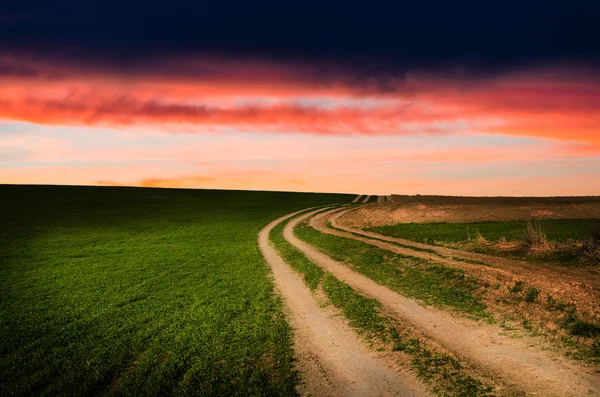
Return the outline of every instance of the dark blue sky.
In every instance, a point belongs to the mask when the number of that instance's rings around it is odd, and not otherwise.
[[[11,1],[0,4],[0,49],[3,53],[20,51],[84,63],[101,64],[122,68],[168,54],[180,55],[212,54],[274,60],[344,63],[349,61],[359,71],[374,75],[412,70],[442,70],[460,67],[472,73],[493,73],[526,66],[555,63],[596,63],[600,58],[600,1],[464,1],[430,1],[390,2],[307,1],[297,2],[275,1],[245,2],[240,1],[190,2],[171,1],[159,2],[145,1],[97,2],[73,1],[51,2]]]

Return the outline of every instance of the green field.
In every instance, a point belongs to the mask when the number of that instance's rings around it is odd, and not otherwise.
[[[355,196],[315,194],[163,189],[32,186],[5,186],[0,186],[0,350],[0,390],[7,395],[294,395],[298,378],[293,368],[290,329],[281,312],[281,305],[274,293],[269,271],[257,246],[257,233],[271,220],[298,209],[335,202],[348,202]]]
[[[417,223],[401,224],[373,227],[366,230],[386,235],[417,241],[433,243],[438,242],[462,242],[476,238],[479,234],[489,241],[498,241],[504,237],[508,241],[518,241],[522,238],[526,225],[524,221],[506,221],[500,222],[452,223]],[[567,220],[541,220],[540,224],[548,239],[552,241],[565,242],[572,240],[582,240],[588,237],[594,225],[600,224],[600,220],[592,219],[569,219]]]
[[[431,244],[444,246],[448,245],[477,252],[509,257],[540,261],[563,265],[598,264],[598,241],[600,234],[600,220],[596,219],[533,220],[529,224],[533,233],[542,232],[533,238],[541,238],[544,244],[541,248],[532,244],[532,237],[527,232],[527,221],[517,221],[462,223],[415,223],[391,225],[367,228],[366,230],[390,236]],[[515,244],[502,247],[502,241]]]

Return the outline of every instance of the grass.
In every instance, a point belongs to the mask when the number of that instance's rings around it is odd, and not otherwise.
[[[537,301],[538,298],[540,293],[539,290],[533,287],[529,287],[525,295],[525,301],[529,303],[533,303]]]
[[[290,264],[303,275],[305,282],[312,292],[315,290],[321,282],[325,273],[323,269],[313,263],[284,239],[282,233],[287,222],[282,222],[271,230],[269,237],[276,247],[280,254],[288,264]]]
[[[391,225],[368,228],[367,230],[385,235],[438,245],[457,244],[462,248],[466,247],[475,251],[511,257],[548,260],[558,263],[571,264],[592,262],[597,259],[600,252],[598,241],[599,219],[568,219],[566,220],[541,220],[533,222],[516,221],[494,222],[459,223],[417,223]],[[510,249],[505,249],[490,243],[515,243]],[[467,246],[474,242],[475,246]]]
[[[440,395],[445,396],[449,395],[459,397],[475,397],[492,396],[492,388],[462,371],[463,367],[461,363],[455,358],[447,354],[433,351],[425,346],[421,340],[410,335],[401,336],[393,327],[390,333],[394,345],[392,349],[395,351],[402,351],[412,356],[412,364],[419,376],[427,380],[435,379],[441,384],[434,389]]]
[[[281,311],[281,304],[274,294],[267,267],[257,247],[257,232],[275,217],[309,206],[350,201],[353,196],[257,192],[122,188],[31,186],[0,186],[0,366],[0,389],[3,395],[294,395],[298,378],[293,366],[290,329]]]
[[[341,309],[344,314],[349,320],[351,326],[363,330],[380,334],[385,331],[385,319],[379,315],[380,304],[377,300],[364,297],[355,292],[351,287],[339,280],[329,273],[327,273],[324,278],[322,286],[332,304]]]
[[[282,232],[287,222],[283,222],[272,229],[269,237],[284,260],[303,275],[305,283],[314,292],[320,285],[332,303],[341,310],[348,319],[353,327],[363,330],[380,332],[384,329],[382,320],[378,313],[380,306],[379,302],[373,299],[366,298],[356,293],[353,289],[330,274],[325,272],[322,268],[316,265],[283,238]]]
[[[501,222],[448,223],[417,223],[401,224],[373,227],[366,230],[389,236],[403,238],[415,241],[424,241],[429,243],[440,242],[463,242],[473,238],[479,233],[488,241],[498,241],[504,238],[508,241],[520,241],[524,230],[526,229],[527,223],[522,221],[507,221]],[[571,219],[569,220],[542,220],[538,223],[544,231],[548,240],[560,242],[566,242],[570,240],[584,240],[590,235],[590,231],[599,220],[595,219]]]
[[[575,304],[556,301],[548,294],[546,305],[540,298],[541,291],[534,287],[527,286],[524,281],[516,281],[515,283],[507,286],[508,294],[491,302],[488,311],[506,313],[506,309],[503,305],[515,305],[523,301],[530,305],[518,306],[523,318],[522,327],[537,335],[541,330],[551,334],[562,333],[556,327],[565,331],[568,337],[576,337],[576,340],[569,340],[567,345],[576,347],[578,351],[577,355],[595,365],[600,361],[600,351],[598,347],[600,343],[600,333],[596,333],[600,328],[595,322],[579,318],[582,314],[576,314]],[[542,247],[549,244],[545,234],[541,227],[539,222],[525,222],[522,230],[518,234],[519,238],[526,240],[531,247]],[[592,259],[597,257],[600,238],[600,230],[598,224],[592,223],[591,233],[584,245],[586,255]],[[540,313],[536,308],[536,306],[548,312],[555,312],[538,319]],[[496,292],[502,287],[503,283],[497,283],[492,287]],[[467,262],[482,265],[486,264],[482,262],[465,260]],[[439,255],[439,256],[456,260],[462,259],[449,256]],[[528,317],[540,320],[536,324]],[[489,286],[484,283],[482,290]],[[481,295],[486,297],[486,293],[481,291]],[[491,315],[488,319],[493,322]],[[552,320],[548,321],[549,316]]]
[[[278,251],[287,263],[303,274],[305,283],[314,292],[320,285],[330,302],[341,311],[348,320],[350,325],[368,338],[376,338],[385,345],[391,343],[393,351],[403,351],[410,356],[410,364],[421,378],[433,384],[434,388],[440,395],[460,397],[481,397],[490,396],[491,388],[466,373],[460,362],[453,357],[445,353],[436,352],[428,348],[418,338],[414,338],[408,330],[404,332],[402,336],[398,333],[398,324],[392,319],[383,315],[379,301],[362,296],[352,288],[310,261],[299,251],[283,238],[282,232],[287,222],[283,222],[271,231],[270,238]]]
[[[485,312],[486,306],[477,295],[480,284],[476,279],[466,276],[464,271],[430,263],[424,260],[392,253],[359,241],[344,238],[318,232],[305,222],[300,224],[294,229],[299,238],[317,247],[338,261],[355,265],[353,269],[381,284],[386,286],[404,295],[414,297],[431,304],[448,306],[479,317],[489,318],[489,314]]]

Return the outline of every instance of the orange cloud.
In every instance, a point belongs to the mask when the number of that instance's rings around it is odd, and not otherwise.
[[[44,124],[103,126],[158,125],[162,124],[218,126],[232,126],[242,130],[255,130],[279,132],[299,132],[340,135],[357,133],[390,135],[415,133],[413,123],[418,124],[418,132],[438,133],[446,131],[440,123],[449,123],[457,121],[461,114],[447,112],[443,114],[404,104],[389,105],[366,108],[346,106],[323,108],[313,105],[307,105],[280,103],[261,105],[222,106],[153,100],[141,100],[130,97],[104,97],[93,94],[89,95],[73,94],[65,98],[57,99],[47,96],[29,96],[8,98],[0,93],[0,117]]]
[[[143,179],[136,184],[137,186],[148,187],[166,187],[177,188],[198,187],[203,186],[216,180],[215,178],[200,176],[193,176],[189,177],[169,178],[151,178]]]
[[[563,140],[596,147],[600,145],[600,79],[597,75],[561,69],[522,73],[487,79],[452,78],[418,74],[377,79],[354,75],[331,65],[321,68],[314,65],[280,64],[247,60],[240,61],[211,58],[178,60],[166,60],[151,70],[132,70],[121,72],[88,68],[74,68],[66,64],[35,62],[31,59],[0,56],[0,70],[13,71],[0,76],[0,119],[27,121],[40,124],[106,126],[158,125],[190,130],[199,125],[205,131],[215,127],[228,127],[243,131],[294,132],[343,135],[352,134],[388,135],[478,132]]]

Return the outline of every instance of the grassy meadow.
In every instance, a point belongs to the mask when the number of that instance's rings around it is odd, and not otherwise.
[[[257,246],[257,233],[271,220],[298,209],[336,202],[348,202],[355,196],[293,193],[92,187],[16,186],[2,185],[0,192],[0,387],[4,395],[294,395],[298,377],[294,370],[290,329],[281,312],[281,303],[274,294],[270,274]]]
[[[534,260],[541,259],[563,264],[590,263],[595,259],[600,258],[600,252],[594,252],[598,249],[600,236],[600,219],[548,219],[528,222],[523,221],[480,222],[462,223],[409,223],[372,227],[367,230],[389,236],[444,246],[448,245],[468,249],[479,252]]]

